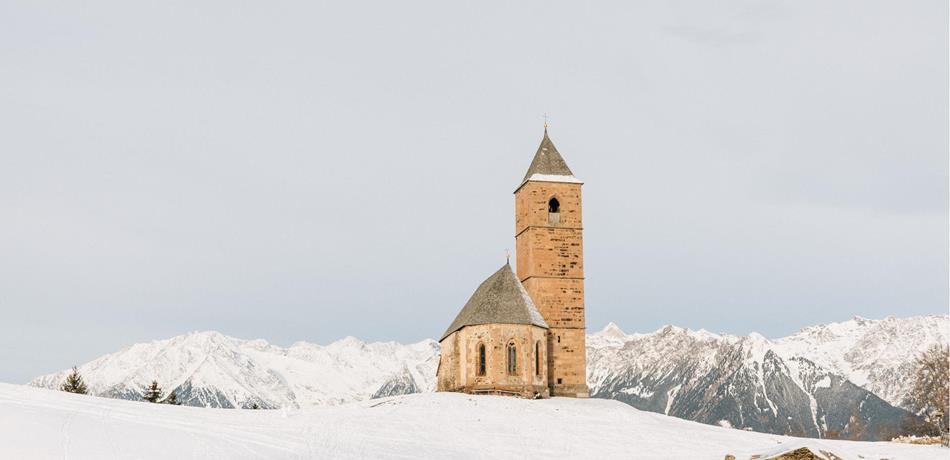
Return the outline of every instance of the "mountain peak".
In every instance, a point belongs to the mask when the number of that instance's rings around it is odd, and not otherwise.
[[[627,335],[613,322],[609,322],[599,333],[600,335],[617,338],[623,338]]]
[[[752,332],[748,334],[749,339],[756,342],[769,342],[769,339],[760,334],[756,332]]]
[[[365,344],[363,341],[353,336],[348,335],[330,344],[330,345],[345,346],[360,346]]]
[[[669,325],[665,325],[654,333],[671,334],[677,334],[686,332],[686,329],[676,326],[668,324]]]
[[[211,330],[193,331],[176,336],[165,340],[155,341],[154,344],[163,344],[167,347],[177,347],[183,345],[187,345],[197,347],[214,347],[224,345],[229,345],[241,342],[241,340],[230,337],[219,332]]]
[[[211,330],[192,330],[180,335],[184,336],[195,337],[200,337],[223,336],[225,335],[217,331]]]

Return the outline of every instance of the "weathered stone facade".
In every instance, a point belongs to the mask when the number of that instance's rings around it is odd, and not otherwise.
[[[547,334],[545,329],[534,325],[514,324],[485,324],[465,327],[449,335],[441,342],[442,353],[437,376],[438,391],[453,391],[478,394],[506,394],[527,397],[548,397],[546,349]],[[514,344],[515,356],[514,372],[509,372],[508,361],[508,347]],[[484,373],[480,372],[479,346],[484,346],[486,355]]]
[[[587,397],[586,372],[584,283],[581,205],[581,184],[577,182],[528,181],[515,192],[516,214],[515,232],[517,253],[517,274],[550,328],[548,332],[549,362],[549,385],[554,396]],[[551,199],[557,200],[558,212],[551,212]]]

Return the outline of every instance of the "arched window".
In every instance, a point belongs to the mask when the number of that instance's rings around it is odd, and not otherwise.
[[[535,345],[535,368],[536,376],[541,376],[541,354],[540,341],[537,341]]]
[[[560,223],[559,202],[556,198],[552,197],[548,202],[549,220],[549,225],[555,225]]]
[[[486,375],[486,350],[485,345],[480,343],[478,346],[478,354],[477,375],[482,376]]]
[[[517,368],[516,347],[514,341],[508,343],[507,350],[507,368],[508,374],[513,375],[517,374]]]

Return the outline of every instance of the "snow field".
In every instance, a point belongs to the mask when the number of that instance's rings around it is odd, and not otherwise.
[[[205,409],[100,398],[0,383],[0,459],[287,459],[364,458],[575,458],[722,459],[729,452],[741,459],[788,445],[816,444],[847,459],[946,459],[950,450],[936,446],[799,439],[710,426],[637,410],[617,401],[556,398],[534,402],[515,398],[441,393],[408,395],[321,408],[274,410]]]

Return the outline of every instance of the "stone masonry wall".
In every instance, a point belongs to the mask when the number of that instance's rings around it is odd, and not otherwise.
[[[459,359],[457,341],[458,333],[452,333],[440,342],[440,359],[437,371],[437,391],[451,391],[460,386],[459,378],[460,374],[459,369]]]
[[[553,396],[572,396],[587,397],[588,393],[586,382],[585,330],[576,328],[551,328],[548,335],[550,351],[549,366],[550,378],[553,383]]]
[[[582,279],[550,278],[542,278],[532,277],[522,282],[550,328],[575,328],[584,329],[586,325],[584,299],[584,284]]]
[[[454,391],[470,393],[510,393],[532,398],[536,393],[543,397],[548,397],[546,330],[537,326],[518,324],[486,324],[482,325],[467,326],[445,338],[442,342],[443,348],[439,366],[438,391]],[[516,346],[516,372],[513,376],[507,372],[507,344],[513,341]],[[478,344],[486,344],[486,375],[478,375]],[[535,368],[535,345],[539,341],[541,345],[540,370]]]
[[[515,192],[517,274],[548,325],[548,383],[555,395],[586,397],[588,392],[586,384],[585,322],[583,255],[583,231],[581,214],[581,184],[528,181]],[[548,203],[552,197],[558,200],[560,208],[556,216],[549,214]]]
[[[549,226],[548,205],[550,198],[556,197],[560,204],[561,211],[559,228],[582,228],[581,205],[581,184],[571,183],[541,182],[529,181],[519,188],[515,194],[516,206],[516,236],[529,226]]]

